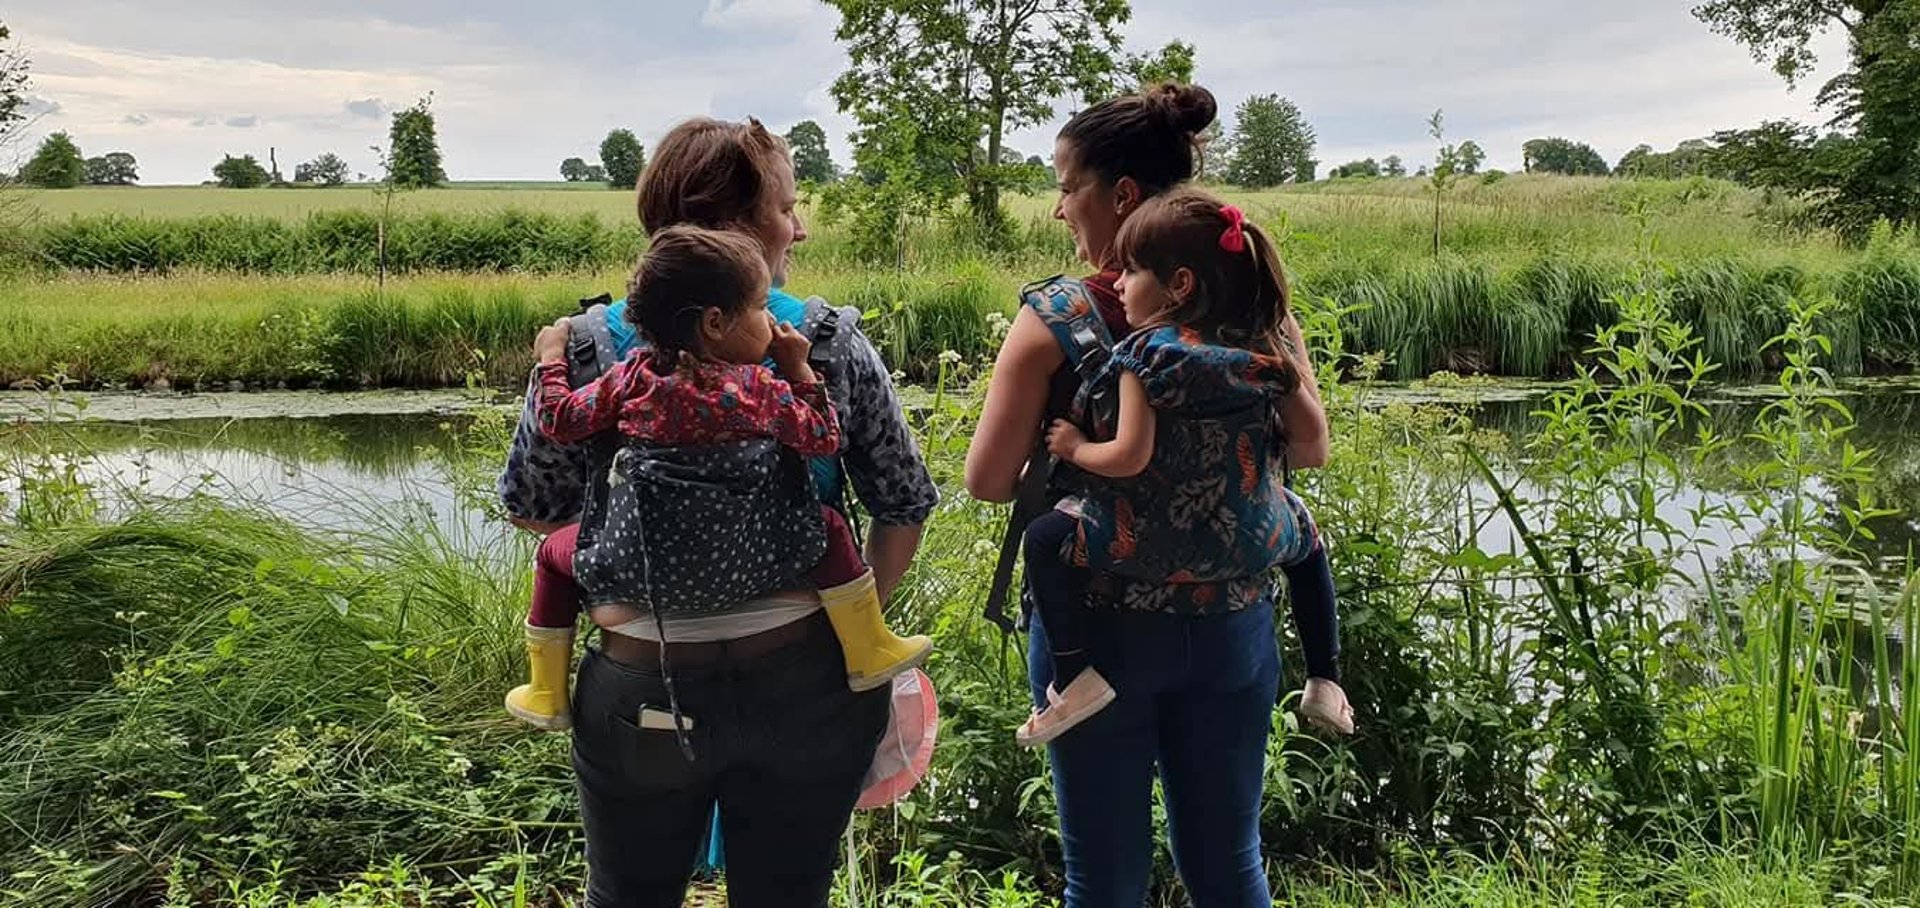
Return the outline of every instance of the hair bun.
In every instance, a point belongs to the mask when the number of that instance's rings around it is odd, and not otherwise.
[[[1218,112],[1216,100],[1210,91],[1198,85],[1174,83],[1163,83],[1152,88],[1147,93],[1153,104],[1170,125],[1185,133],[1197,135],[1214,123]]]

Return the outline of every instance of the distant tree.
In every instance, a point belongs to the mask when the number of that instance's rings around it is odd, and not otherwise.
[[[806,120],[795,125],[785,136],[793,155],[796,180],[802,183],[826,184],[838,179],[837,168],[832,159],[825,130],[814,120]]]
[[[1455,161],[1458,173],[1465,175],[1477,174],[1486,157],[1484,150],[1473,141],[1469,140],[1462,143],[1456,150],[1456,157]]]
[[[212,171],[220,186],[225,188],[244,189],[255,188],[266,185],[272,177],[252,154],[236,157],[230,155],[224,156],[221,162],[213,167]]]
[[[66,132],[56,132],[44,139],[35,154],[21,170],[20,179],[26,184],[44,188],[71,188],[80,184],[87,175],[86,162],[79,149]]]
[[[1403,178],[1408,175],[1400,155],[1391,155],[1382,160],[1382,175],[1392,178]]]
[[[114,152],[103,156],[86,159],[86,181],[92,185],[130,185],[138,181],[137,162],[134,156],[125,152]]]
[[[1650,145],[1642,144],[1627,152],[1614,168],[1614,175],[1628,177],[1677,178],[1703,176],[1730,178],[1730,174],[1722,166],[1716,149],[1710,141],[1703,139],[1691,139],[1681,143],[1669,152],[1656,152]]]
[[[1127,71],[1117,27],[1131,15],[1127,0],[1054,0],[1019,4],[987,0],[829,0],[841,18],[836,34],[848,56],[849,66],[835,81],[831,91],[842,112],[855,120],[855,170],[880,176],[881,184],[856,183],[842,188],[840,208],[854,215],[864,257],[877,258],[898,254],[900,229],[909,217],[939,209],[958,197],[964,200],[983,237],[1003,239],[1011,235],[1011,223],[999,200],[1002,184],[1019,176],[997,164],[1008,133],[1054,119],[1054,100],[1073,95],[1091,98],[1112,95],[1116,80],[1176,70],[1185,48]],[[971,154],[976,145],[986,148],[984,157]]]
[[[1835,30],[1845,33],[1850,63],[1820,90],[1818,103],[1838,114],[1832,124],[1848,133],[1821,139],[1801,159],[1810,170],[1787,181],[1813,187],[1821,219],[1857,237],[1882,217],[1896,224],[1920,220],[1920,94],[1920,0],[1708,0],[1693,9],[1693,14],[1716,32],[1745,45],[1758,61],[1766,62],[1791,85],[1813,72],[1818,61],[1812,48],[1818,37]],[[1779,159],[1766,170],[1778,176]],[[1761,124],[1761,132],[1778,124]]]
[[[1442,251],[1443,200],[1462,173],[1462,155],[1459,147],[1445,144],[1444,112],[1437,109],[1428,120],[1429,134],[1438,145],[1435,162],[1431,168],[1421,167],[1421,176],[1428,178],[1430,190],[1434,198],[1432,239],[1434,255],[1438,256]]]
[[[590,176],[589,165],[581,157],[569,157],[561,163],[559,171],[565,181],[570,182],[582,182],[588,180]]]
[[[622,128],[611,130],[600,146],[600,157],[607,181],[613,188],[626,189],[634,188],[645,165],[645,153],[642,144],[630,130]]]
[[[607,174],[605,169],[602,165],[596,164],[588,164],[586,168],[586,180],[590,182],[603,183],[607,182]]]
[[[1379,162],[1372,158],[1367,158],[1362,160],[1352,161],[1334,168],[1329,173],[1329,179],[1375,177],[1382,176],[1382,168]]]
[[[438,187],[448,180],[437,141],[436,121],[430,109],[431,99],[430,95],[413,106],[393,113],[387,164],[388,177],[393,186],[404,189]]]
[[[296,165],[294,179],[294,183],[313,183],[325,186],[337,186],[345,183],[350,172],[346,163],[333,153],[324,153],[312,161]]]
[[[1289,100],[1274,94],[1248,98],[1237,109],[1232,142],[1234,151],[1226,173],[1228,181],[1243,187],[1264,188],[1295,180],[1311,169],[1315,142],[1314,132],[1296,105]]]
[[[1125,67],[1132,77],[1133,86],[1117,85],[1116,90],[1148,86],[1161,83],[1192,83],[1196,52],[1195,45],[1177,40],[1166,45],[1157,53],[1132,57],[1126,61]]]
[[[25,106],[25,93],[29,84],[28,73],[28,59],[11,43],[9,27],[0,22],[0,148],[4,148],[26,119]]]
[[[1232,141],[1221,120],[1217,119],[1199,136],[1201,144],[1200,179],[1213,183],[1225,183],[1233,155]]]
[[[1523,145],[1523,161],[1525,171],[1576,175],[1607,176],[1610,171],[1604,159],[1590,145],[1563,138],[1554,137],[1530,140]]]
[[[1658,155],[1651,145],[1642,143],[1633,148],[1623,156],[1613,169],[1615,175],[1632,177],[1651,176],[1653,168],[1650,162]]]

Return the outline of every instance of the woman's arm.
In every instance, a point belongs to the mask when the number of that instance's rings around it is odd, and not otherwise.
[[[920,544],[923,525],[939,501],[939,494],[907,424],[885,363],[865,335],[854,326],[858,316],[847,316],[833,344],[833,368],[836,388],[844,387],[844,398],[834,402],[845,444],[841,461],[856,497],[872,519],[864,554],[884,599],[905,574]]]
[[[1041,425],[1052,375],[1065,363],[1065,356],[1042,320],[1031,309],[1021,307],[997,357],[980,418],[966,458],[965,483],[969,494],[982,501],[1011,502]]]
[[[1149,402],[1145,387],[1139,376],[1130,371],[1122,371],[1119,382],[1119,408],[1113,441],[1091,443],[1078,428],[1064,420],[1055,420],[1048,434],[1049,450],[1056,456],[1097,475],[1118,479],[1129,478],[1143,472],[1151,461],[1154,450],[1156,416]]]

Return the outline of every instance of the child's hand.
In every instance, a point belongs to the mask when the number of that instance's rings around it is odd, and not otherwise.
[[[1046,435],[1049,453],[1065,461],[1072,462],[1075,454],[1081,445],[1087,442],[1086,436],[1073,424],[1066,420],[1053,420]]]
[[[792,326],[782,323],[775,323],[769,346],[769,355],[774,361],[782,377],[791,382],[809,383],[816,380],[808,362],[811,346],[809,340]]]
[[[570,340],[570,318],[563,317],[551,325],[541,329],[534,342],[534,353],[538,362],[559,362],[564,360],[567,346]]]

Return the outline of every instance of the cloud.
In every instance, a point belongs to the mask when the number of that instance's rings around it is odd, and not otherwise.
[[[610,127],[630,127],[651,147],[671,124],[698,113],[736,119],[752,114],[782,131],[803,118],[821,122],[842,165],[851,121],[837,112],[826,88],[846,66],[846,50],[835,42],[836,12],[818,0],[580,0],[567,16],[515,0],[428,0],[371,7],[351,0],[179,0],[171,4],[102,0],[1,0],[17,33],[34,35],[35,91],[60,100],[59,129],[122,144],[139,156],[149,181],[199,180],[220,150],[205,131],[242,109],[256,120],[246,142],[303,160],[326,151],[350,155],[384,142],[390,105],[432,94],[447,168],[459,179],[547,177],[563,158],[592,150]],[[1328,163],[1400,153],[1412,167],[1434,155],[1424,122],[1435,108],[1446,109],[1449,141],[1472,139],[1489,151],[1488,167],[1514,168],[1524,139],[1552,133],[1591,143],[1611,161],[1640,141],[1665,149],[1682,139],[1780,116],[1819,121],[1806,90],[1795,95],[1737,45],[1712,33],[1671,0],[1618,0],[1601,6],[1569,0],[1320,0],[1251,4],[1241,0],[1133,0],[1134,18],[1122,28],[1129,53],[1155,49],[1178,37],[1197,45],[1197,78],[1217,93],[1227,120],[1242,98],[1276,92],[1297,102],[1319,134],[1319,157]],[[1044,156],[1075,100],[1057,99],[1055,118],[1008,135],[1010,146]],[[1821,44],[1824,62],[1843,62],[1844,45]]]
[[[700,21],[707,27],[724,31],[737,31],[790,29],[824,22],[831,26],[834,16],[829,8],[817,0],[707,0],[707,7]]]
[[[227,127],[234,128],[249,129],[258,127],[262,119],[256,115],[228,117],[224,122]]]
[[[26,116],[31,119],[56,116],[62,113],[65,108],[61,102],[39,95],[30,94],[25,96],[22,108]]]

